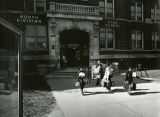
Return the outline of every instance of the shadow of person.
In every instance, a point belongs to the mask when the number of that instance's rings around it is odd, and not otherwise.
[[[133,96],[142,95],[151,94],[155,94],[160,93],[160,92],[136,92],[129,94]]]
[[[136,89],[136,91],[146,90],[150,90],[148,89]]]
[[[115,93],[116,91],[117,93],[120,92],[125,92],[125,90],[123,89],[114,89],[111,91]]]
[[[110,94],[114,92],[110,91],[112,92],[94,92],[84,91],[84,96],[94,95],[101,94]]]

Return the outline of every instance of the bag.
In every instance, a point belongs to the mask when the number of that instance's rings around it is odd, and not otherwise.
[[[81,83],[77,82],[75,84],[76,87],[80,86],[80,84]]]
[[[133,83],[132,90],[136,90],[136,83]]]
[[[85,78],[84,81],[86,84],[89,84],[89,79]]]
[[[79,73],[79,77],[85,77],[85,73],[81,72]]]
[[[96,75],[100,74],[99,73],[99,69],[98,68],[94,68],[93,70],[93,74]]]
[[[103,79],[101,81],[101,85],[102,87],[106,87],[105,84],[109,85],[108,84],[110,83],[109,80]]]

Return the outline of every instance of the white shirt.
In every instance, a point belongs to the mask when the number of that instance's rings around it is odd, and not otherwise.
[[[107,80],[109,79],[109,75],[112,74],[113,70],[114,69],[110,66],[106,68],[105,71],[104,79],[108,79]]]

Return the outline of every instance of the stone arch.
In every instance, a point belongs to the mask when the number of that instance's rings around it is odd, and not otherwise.
[[[79,30],[83,31],[88,33],[89,37],[89,54],[88,52],[89,56],[89,65],[91,66],[93,62],[91,61],[98,59],[99,53],[98,49],[99,49],[98,34],[96,30],[95,31],[94,21],[90,20],[79,20],[75,22],[74,23],[73,19],[55,19],[54,21],[56,25],[54,25],[55,27],[54,26],[54,31],[53,35],[50,36],[50,44],[49,42],[50,48],[50,55],[56,57],[54,58],[58,58],[55,60],[59,60],[55,63],[59,63],[57,65],[58,68],[60,68],[60,39],[59,40],[60,36],[59,37],[61,31],[62,32],[66,30],[76,29]],[[54,48],[51,47],[54,46]]]
[[[60,32],[59,33],[59,43],[61,44],[60,49],[60,53],[59,53],[61,57],[65,55],[66,58],[68,62],[67,65],[70,66],[78,66],[76,67],[81,66],[88,66],[89,64],[89,33],[83,30],[81,30],[77,28],[68,29],[64,28],[67,29]],[[64,66],[63,63],[63,61],[60,61],[62,67]]]

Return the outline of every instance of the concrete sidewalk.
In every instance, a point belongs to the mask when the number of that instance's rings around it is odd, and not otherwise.
[[[0,94],[0,117],[17,117],[19,116],[18,105],[18,92],[8,92],[10,91],[6,92],[8,91],[2,91],[1,89]]]
[[[59,91],[53,91],[53,94],[56,98],[57,102],[65,117],[160,117],[160,84],[156,83],[140,83],[142,84],[137,84],[137,90],[132,92],[132,95],[128,95],[128,93],[127,92],[123,92],[123,87],[113,87],[112,89],[112,93],[110,93],[104,88],[100,87],[86,88],[85,90],[85,94],[86,95],[82,96],[79,89],[74,89]]]

